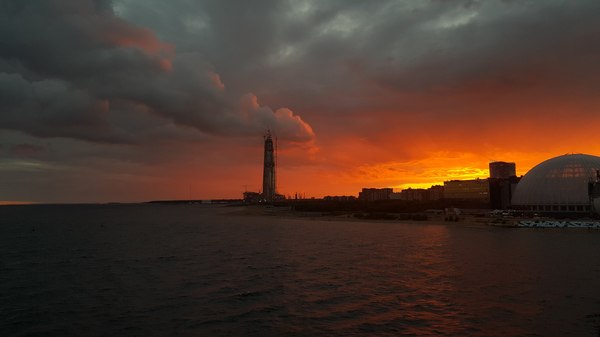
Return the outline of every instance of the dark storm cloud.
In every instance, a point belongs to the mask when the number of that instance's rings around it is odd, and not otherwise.
[[[309,125],[288,109],[277,112],[267,107],[256,107],[250,115],[242,102],[250,91],[267,104],[300,110],[304,116],[316,118],[316,113],[340,116],[339,125],[353,124],[343,117],[353,112],[396,107],[400,103],[409,108],[422,103],[413,101],[399,102],[398,93],[429,95],[487,87],[491,91],[559,86],[566,80],[573,85],[570,90],[599,85],[595,61],[600,53],[600,35],[595,14],[600,12],[600,3],[591,1],[566,2],[562,1],[471,1],[455,2],[433,1],[225,1],[143,1],[131,0],[99,1],[30,1],[2,0],[0,4],[0,87],[1,128],[19,130],[42,137],[70,137],[102,142],[127,143],[143,141],[144,135],[155,132],[157,124],[193,127],[201,133],[228,135],[253,135],[267,128],[277,129],[284,138],[305,141],[314,136]],[[150,132],[139,126],[152,123]],[[544,88],[537,95],[549,94]]]
[[[201,51],[227,82],[233,78],[230,88],[240,91],[250,87],[259,96],[277,105],[288,104],[305,116],[314,118],[314,112],[343,116],[357,110],[391,108],[419,106],[428,101],[445,99],[440,94],[459,94],[486,90],[501,98],[508,91],[518,91],[525,95],[535,95],[536,100],[546,95],[565,94],[565,83],[569,83],[569,94],[584,95],[599,85],[596,61],[600,52],[600,33],[597,15],[600,11],[600,2],[594,1],[336,1],[178,1],[174,2],[122,0],[115,3],[123,16],[146,26],[153,27],[185,52]],[[425,95],[421,101],[399,101],[397,95],[402,93]],[[460,115],[469,102],[465,101],[455,109]],[[433,114],[447,114],[449,109],[443,109]]]
[[[374,67],[375,79],[380,83],[393,89],[418,91],[441,87],[452,88],[480,81],[494,81],[496,85],[520,89],[543,83],[554,85],[558,82],[566,80],[575,85],[589,85],[587,79],[581,78],[583,68],[595,72],[592,61],[600,52],[600,32],[596,17],[600,10],[600,3],[591,1],[568,2],[550,1],[541,3],[522,1],[509,2],[477,2],[458,11],[451,10],[441,15],[435,20],[426,22],[416,27],[415,34],[423,39],[424,43],[413,41],[404,47],[423,45],[427,47],[413,54],[414,59],[403,59],[402,55],[413,53],[398,49],[386,50],[391,59]]]
[[[88,92],[75,88],[67,82],[54,79],[47,79],[36,81],[28,81],[19,74],[12,74],[0,73],[0,108],[2,112],[0,119],[2,128],[25,131],[31,134],[43,137],[69,137],[108,142],[120,140],[120,138],[115,136],[104,117],[108,110],[108,101],[93,98]]]
[[[362,165],[418,159],[440,151],[473,151],[485,139],[500,152],[520,147],[523,152],[553,147],[556,132],[561,132],[561,141],[582,132],[581,121],[597,122],[600,48],[600,2],[591,0],[506,1],[294,0],[111,0],[0,0],[0,172],[0,190],[9,192],[0,198],[41,200],[46,191],[56,193],[45,200],[76,200],[82,195],[91,200],[109,200],[115,195],[130,200],[144,200],[126,182],[140,178],[149,195],[156,195],[154,183],[171,177],[163,189],[170,192],[179,179],[203,181],[212,187],[238,176],[240,186],[254,180],[252,168],[260,169],[261,134],[269,127],[282,139],[304,142],[290,150],[289,142],[281,142],[281,164],[319,170],[311,184],[320,185],[321,173],[345,174]],[[97,198],[85,188],[88,176],[102,189],[117,185],[120,192]],[[15,147],[23,143],[44,148],[29,158]],[[71,198],[59,190],[71,182]],[[303,171],[296,176],[298,185],[308,175]],[[30,182],[30,195],[19,194]]]
[[[23,143],[25,144],[19,144],[13,145],[10,149],[10,154],[14,156],[21,157],[34,157],[38,155],[44,151],[44,147],[39,145],[31,144],[27,144]]]
[[[67,137],[104,142],[139,142],[136,132],[146,132],[137,125],[117,124],[132,119],[114,115],[131,113],[131,110],[145,111],[151,119],[161,118],[166,128],[173,124],[185,127],[192,127],[202,133],[241,136],[263,132],[267,127],[281,131],[281,137],[299,141],[308,141],[314,136],[310,127],[295,115],[279,115],[268,108],[260,108],[273,116],[266,119],[240,113],[241,95],[235,97],[228,94],[218,75],[200,54],[177,55],[172,44],[159,40],[150,29],[133,25],[114,15],[111,2],[103,1],[1,1],[0,6],[0,108],[4,112],[0,116],[0,128],[18,130],[41,137]],[[297,124],[296,133],[287,133],[289,123]]]

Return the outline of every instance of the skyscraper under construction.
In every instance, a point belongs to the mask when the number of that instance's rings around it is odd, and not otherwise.
[[[264,159],[263,182],[263,190],[262,194],[263,198],[266,202],[270,202],[274,201],[277,193],[276,188],[276,162],[275,164],[276,154],[272,137],[270,131],[267,131],[265,136],[264,149]]]

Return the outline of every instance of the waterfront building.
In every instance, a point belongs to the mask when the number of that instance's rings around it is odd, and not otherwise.
[[[444,182],[443,191],[445,199],[452,199],[475,200],[486,202],[489,202],[489,186],[488,179],[475,179],[473,180],[452,180]]]
[[[391,199],[409,201],[433,201],[443,199],[444,195],[443,194],[444,187],[440,185],[434,185],[427,189],[409,188],[405,189],[400,192],[395,192],[391,194]]]
[[[247,191],[243,193],[243,199],[245,203],[250,204],[256,204],[261,202],[262,200],[262,194],[257,192],[251,192]]]
[[[545,161],[532,168],[520,181],[517,185],[512,198],[512,203],[514,207],[539,213],[588,214],[592,211],[594,202],[593,187],[600,177],[600,157],[586,154],[566,154]]]
[[[263,177],[262,192],[249,192],[247,191],[243,193],[244,201],[251,204],[260,203],[270,203],[277,201],[285,200],[285,196],[277,193],[276,173],[277,167],[277,152],[276,139],[274,144],[270,131],[267,131],[264,137]]]
[[[424,201],[429,199],[428,197],[428,193],[426,189],[417,189],[409,188],[401,191],[399,197],[400,200],[411,201]]]
[[[390,200],[393,192],[393,188],[363,188],[361,192],[359,192],[359,200],[371,201],[386,200]]]
[[[489,168],[490,176],[488,180],[489,186],[490,207],[493,209],[508,209],[511,205],[511,199],[517,184],[521,178],[516,177],[516,164],[512,162],[495,161],[489,163]]]
[[[440,185],[433,185],[427,190],[428,192],[428,200],[433,200],[431,201],[439,200],[444,198],[444,186]]]
[[[589,183],[588,188],[591,203],[591,207],[594,212],[599,215],[600,215],[600,170],[596,170],[596,177],[595,181]]]
[[[357,198],[354,196],[347,196],[341,195],[343,196],[326,196],[322,199],[328,201],[340,201],[344,202],[351,201],[355,201]]]
[[[489,185],[490,207],[492,209],[501,209],[499,210],[509,209],[511,206],[511,200],[517,185],[521,178],[520,177],[513,176],[505,179],[499,178],[488,178]]]

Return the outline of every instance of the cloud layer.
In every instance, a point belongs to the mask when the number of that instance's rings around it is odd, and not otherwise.
[[[520,173],[549,156],[570,152],[600,153],[600,144],[590,139],[600,121],[600,68],[596,65],[600,55],[600,1],[445,1],[261,0],[257,1],[123,0],[0,0],[0,180],[0,199],[77,200],[88,176],[96,177],[98,196],[89,200],[111,200],[112,194],[130,200],[187,196],[190,184],[196,184],[199,197],[238,197],[243,185],[260,186],[261,135],[269,128],[279,136],[282,193],[306,192],[313,195],[354,194],[362,187],[438,183],[463,171],[466,176],[482,175],[489,160],[516,161]],[[71,189],[44,197],[52,179]]]
[[[115,15],[112,2],[85,0],[81,1],[2,1],[0,35],[0,107],[4,112],[0,117],[0,124],[5,129],[19,130],[40,137],[69,137],[91,141],[120,142],[139,142],[136,125],[128,125],[122,116],[136,110],[140,118],[160,118],[169,123],[196,129],[199,133],[234,136],[246,136],[252,133],[259,134],[270,128],[279,133],[282,138],[297,141],[311,140],[314,136],[309,126],[293,113],[277,114],[267,108],[261,108],[261,114],[244,115],[238,108],[238,99],[229,95],[217,72],[200,54],[177,54],[175,45],[160,40],[152,30],[132,24]],[[146,117],[139,115],[140,110],[152,116]]]

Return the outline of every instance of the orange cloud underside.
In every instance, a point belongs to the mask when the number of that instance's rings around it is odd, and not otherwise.
[[[355,195],[364,187],[392,187],[398,190],[409,188],[425,188],[448,180],[485,178],[489,176],[488,166],[491,161],[508,161],[516,163],[518,175],[522,175],[544,160],[567,153],[584,153],[600,155],[600,142],[595,141],[596,128],[600,123],[600,118],[594,116],[549,114],[547,119],[540,113],[540,119],[515,116],[505,120],[490,121],[485,119],[474,121],[458,121],[454,123],[425,125],[417,120],[395,131],[385,130],[371,138],[344,136],[318,138],[320,150],[312,168],[308,162],[303,168],[288,168],[285,161],[292,158],[281,157],[280,178],[284,193],[302,191],[317,197],[328,195]]]
[[[300,193],[309,197],[322,197],[328,195],[356,195],[363,187],[424,188],[449,180],[484,178],[488,177],[488,166],[490,161],[508,161],[516,163],[518,175],[522,175],[539,163],[549,158],[567,153],[583,153],[600,155],[600,142],[596,138],[600,117],[596,112],[600,106],[594,102],[561,101],[540,103],[539,99],[524,103],[504,104],[497,98],[493,101],[472,98],[465,102],[455,101],[454,97],[439,98],[441,102],[403,96],[398,109],[371,111],[352,111],[342,117],[324,112],[309,114],[298,112],[314,131],[316,138],[307,143],[291,142],[280,138],[278,162],[278,191],[289,196]],[[262,184],[263,147],[261,134],[251,139],[219,138],[218,144],[208,143],[177,143],[177,152],[171,143],[163,146],[160,161],[143,167],[142,172],[132,171],[139,179],[111,176],[98,189],[106,187],[106,201],[112,201],[115,195],[128,195],[129,200],[140,201],[151,199],[186,199],[241,198],[243,190],[260,191]]]
[[[596,129],[600,122],[600,117],[577,115],[561,115],[554,112],[544,119],[541,112],[537,118],[515,115],[504,120],[483,116],[478,120],[467,120],[435,123],[417,118],[394,123],[390,115],[377,115],[381,124],[373,126],[379,131],[366,130],[362,135],[333,129],[329,132],[324,132],[322,126],[315,124],[316,143],[308,147],[284,141],[279,141],[278,176],[279,192],[287,195],[302,193],[309,197],[320,197],[328,195],[357,195],[362,187],[391,187],[398,190],[410,187],[417,188],[428,187],[448,180],[484,178],[488,177],[488,166],[490,161],[509,161],[517,163],[517,175],[523,175],[534,166],[549,158],[567,153],[584,153],[600,155],[600,142],[595,140]],[[217,150],[210,155],[210,147],[199,149],[190,144],[194,152],[204,156],[184,156],[179,160],[173,160],[169,172],[178,172],[154,187],[168,198],[188,198],[191,189],[193,198],[239,198],[244,190],[258,191],[261,187],[262,171],[262,139],[258,138],[240,149],[240,144],[228,144],[229,148],[238,150],[225,154]]]

